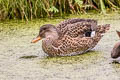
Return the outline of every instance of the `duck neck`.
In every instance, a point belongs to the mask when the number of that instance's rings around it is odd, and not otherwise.
[[[55,31],[51,32],[49,34],[49,32],[45,34],[47,40],[48,39],[49,39],[53,41],[59,38],[59,34]]]
[[[52,32],[44,34],[46,35],[46,39],[45,37],[44,42],[44,43],[47,44],[45,45],[50,47],[53,43],[54,41],[59,39],[60,36],[58,32],[56,31],[54,31]]]
[[[56,40],[58,39],[53,37],[55,36],[52,36],[45,38],[42,43],[43,50],[46,52],[48,52],[45,50],[50,50],[54,47],[52,46],[55,40]]]

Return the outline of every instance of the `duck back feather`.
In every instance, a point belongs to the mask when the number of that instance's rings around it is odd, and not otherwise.
[[[86,26],[90,28],[88,29],[88,33],[90,29],[93,31],[96,30],[96,26],[97,26],[97,20],[94,20],[94,19],[80,19],[80,18],[73,18],[73,19],[68,19],[68,20],[65,20],[59,23],[58,25],[56,25],[57,29],[59,29],[64,35],[66,32],[71,33],[71,32],[68,31],[71,31],[71,28],[74,28],[74,32],[76,30],[77,31],[77,30],[82,30],[83,28],[81,28],[81,24],[82,26]],[[87,25],[90,25],[90,26],[87,26]],[[73,30],[73,29],[72,29]],[[73,33],[73,32],[72,33]],[[72,37],[72,36],[71,37]],[[74,36],[73,37],[74,37]]]

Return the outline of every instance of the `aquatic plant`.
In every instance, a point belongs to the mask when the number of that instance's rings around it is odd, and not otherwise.
[[[25,19],[26,21],[31,20],[34,18],[41,18],[48,17],[61,16],[61,17],[67,14],[82,14],[87,13],[91,10],[94,10],[101,13],[106,14],[106,12],[119,10],[120,6],[120,0],[0,0],[0,20],[9,19],[23,19],[21,20]]]

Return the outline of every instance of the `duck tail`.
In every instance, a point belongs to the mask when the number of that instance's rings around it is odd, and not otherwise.
[[[103,34],[107,32],[110,28],[110,24],[106,24],[104,25],[98,25],[96,32],[97,33],[102,35]]]
[[[110,24],[106,24],[104,25],[98,25],[97,29],[96,30],[95,36],[92,38],[97,42],[104,36],[104,32],[105,34],[110,28]]]

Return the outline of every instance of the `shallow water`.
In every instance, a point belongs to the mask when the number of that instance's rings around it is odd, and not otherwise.
[[[116,14],[112,14],[114,15],[105,15],[107,16],[100,15],[102,16],[96,15],[86,15],[76,16],[72,15],[71,18],[75,17],[86,18],[91,18],[98,19],[98,24],[111,24],[111,28],[104,36],[98,44],[91,52],[87,52],[86,54],[68,57],[54,57],[52,58],[47,56],[42,50],[41,45],[41,41],[35,44],[30,43],[33,38],[37,36],[39,29],[41,25],[50,23],[52,24],[56,24],[65,19],[63,19],[58,18],[54,19],[38,19],[31,21],[28,22],[22,21],[17,20],[0,22],[0,80],[63,80],[113,80],[120,80],[120,64],[111,63],[110,53],[115,43],[119,41],[119,39],[115,31],[115,30],[119,30],[120,32],[120,15]],[[71,17],[67,17],[65,18],[69,18]]]

